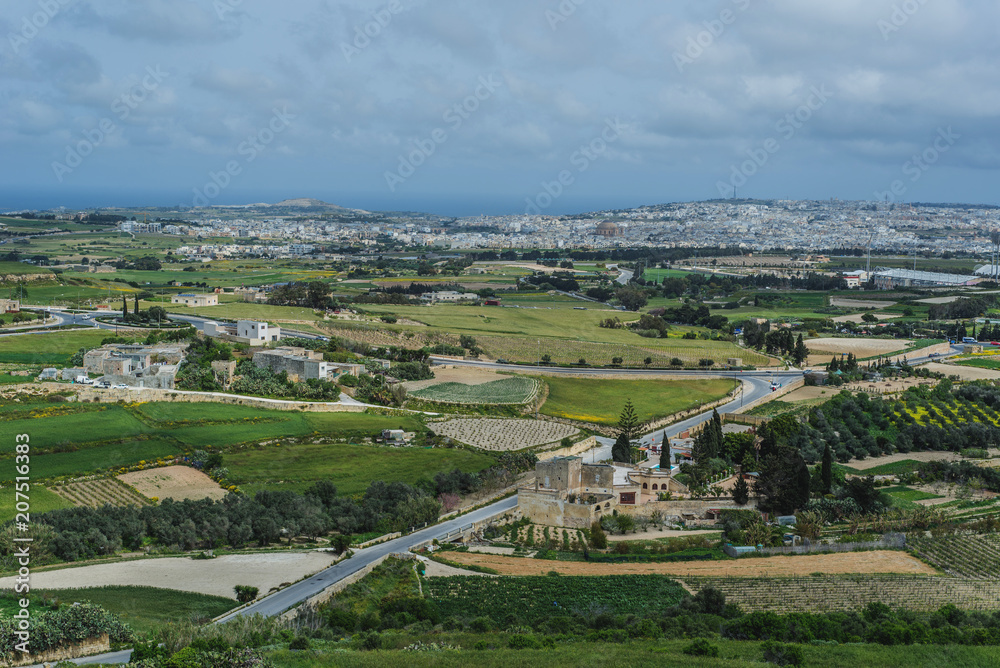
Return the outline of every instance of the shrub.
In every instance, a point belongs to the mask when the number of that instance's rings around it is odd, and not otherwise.
[[[256,587],[245,585],[237,585],[233,587],[237,600],[241,603],[248,603],[256,599],[260,589]]]
[[[682,650],[686,655],[696,656],[719,657],[719,649],[703,638],[698,638]]]
[[[302,636],[296,636],[289,644],[289,650],[308,650],[310,647],[310,641],[308,637]]]
[[[780,643],[772,641],[767,641],[762,644],[763,656],[765,661],[781,666],[800,666],[804,665],[804,654],[800,646]]]
[[[508,643],[508,648],[517,650],[524,649],[539,649],[542,647],[542,643],[532,635],[528,634],[515,634],[510,636]]]

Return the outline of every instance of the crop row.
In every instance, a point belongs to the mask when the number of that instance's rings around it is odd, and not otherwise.
[[[99,507],[106,504],[116,506],[135,505],[140,506],[149,505],[149,501],[130,487],[115,478],[102,478],[54,486],[49,488],[55,493],[77,506]]]
[[[454,577],[428,578],[424,584],[425,592],[437,605],[443,617],[453,616],[470,619],[486,616],[499,623],[507,621],[508,616],[513,616],[516,620],[529,623],[551,615],[563,615],[575,613],[590,614],[605,612],[612,614],[627,614],[639,611],[650,612],[664,611],[679,602],[686,594],[677,582],[664,576],[648,575],[615,575],[599,577],[586,576],[561,578],[547,577],[509,577],[487,578]]]
[[[976,536],[947,536],[938,538],[919,538],[909,541],[919,556],[934,565],[940,568],[950,575],[983,579],[1000,579],[1000,547],[992,542]]]
[[[706,577],[684,577],[684,582],[696,591],[711,586],[725,594],[729,602],[736,603],[748,611],[799,612],[823,612],[841,610],[855,610],[873,602],[879,602],[891,607],[922,611],[935,610],[948,603],[967,609],[990,611],[1000,609],[1000,587],[989,581],[948,577],[865,574],[853,575],[766,578]]]

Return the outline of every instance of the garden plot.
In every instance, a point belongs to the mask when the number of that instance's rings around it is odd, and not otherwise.
[[[531,378],[517,377],[509,377],[482,384],[470,385],[459,383],[441,383],[410,393],[416,398],[437,402],[461,404],[513,405],[526,403],[536,396],[540,385],[539,381]]]
[[[170,466],[166,467],[133,472],[117,476],[120,480],[134,487],[147,497],[170,498],[176,500],[190,499],[194,500],[206,498],[223,499],[227,492],[205,474],[193,468],[185,466]]]
[[[142,506],[149,505],[150,501],[127,484],[115,478],[101,478],[97,479],[51,486],[50,490],[76,506],[100,507],[106,504],[114,506],[124,506],[129,505]]]
[[[563,438],[575,436],[580,431],[572,426],[537,420],[520,419],[462,418],[430,425],[431,429],[439,435],[450,437],[465,444],[491,451],[512,451],[534,447],[559,441]]]

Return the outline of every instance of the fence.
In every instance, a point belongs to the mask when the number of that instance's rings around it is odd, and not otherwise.
[[[806,538],[803,545],[761,548],[749,552],[728,544],[723,546],[724,553],[731,557],[739,557],[748,554],[764,554],[768,555],[785,554],[805,554],[823,552],[830,552],[835,553],[862,550],[889,549],[906,549],[906,534],[885,534],[881,540],[847,543],[824,544],[811,542]]]

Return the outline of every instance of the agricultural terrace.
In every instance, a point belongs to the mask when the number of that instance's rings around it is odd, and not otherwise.
[[[941,569],[950,576],[997,581],[1000,580],[1000,535],[990,534],[982,536],[945,536],[937,538],[918,537],[910,541],[917,554],[926,561]]]
[[[533,378],[510,377],[481,384],[471,385],[455,382],[439,383],[408,393],[412,396],[428,401],[461,404],[485,404],[490,405],[525,404],[536,396],[541,383]]]
[[[737,381],[728,379],[640,380],[622,380],[560,377],[545,377],[549,389],[547,399],[539,411],[545,415],[607,425],[616,423],[626,400],[631,399],[640,422],[646,422],[665,417],[706,404],[724,397],[738,385]]]
[[[432,424],[430,427],[435,433],[452,438],[462,443],[486,450],[497,451],[511,451],[540,446],[557,442],[564,438],[575,436],[580,431],[572,426],[539,420],[491,418],[460,418]]]
[[[655,366],[668,366],[675,356],[689,366],[697,366],[700,359],[709,358],[721,366],[730,358],[741,358],[744,365],[762,366],[774,363],[773,359],[727,341],[693,340],[681,339],[679,332],[667,339],[644,338],[627,329],[610,329],[598,327],[600,322],[610,317],[618,317],[625,323],[639,319],[639,314],[594,307],[578,300],[558,300],[537,296],[539,306],[518,308],[454,305],[401,306],[397,305],[366,305],[365,309],[377,314],[388,314],[420,323],[420,326],[398,324],[384,327],[392,330],[419,333],[435,332],[452,336],[463,334],[473,335],[488,357],[531,363],[537,363],[541,356],[548,355],[555,364],[576,364],[581,358],[594,365],[609,365],[615,357],[622,357],[624,365],[642,367],[647,356]]]
[[[240,449],[237,455],[224,457],[224,464],[230,471],[229,479],[247,492],[262,489],[285,489],[301,492],[319,480],[330,480],[337,488],[339,494],[362,494],[374,480],[411,483],[424,476],[432,478],[437,473],[452,471],[457,468],[465,472],[477,472],[496,464],[492,456],[457,448],[422,448],[418,447],[392,448],[339,443],[325,444],[308,444],[266,446],[254,449]]]
[[[883,550],[877,551],[798,555],[790,556],[782,555],[763,558],[660,562],[611,563],[549,560],[467,552],[447,552],[448,560],[463,566],[487,567],[502,575],[524,576],[529,575],[544,575],[551,571],[566,575],[656,574],[679,577],[698,576],[728,576],[737,578],[802,576],[814,573],[835,574],[854,574],[893,573],[913,575],[935,575],[935,570],[908,552]]]
[[[0,405],[0,420],[11,433],[31,432],[33,445],[32,474],[37,480],[113,471],[174,458],[198,450],[214,449],[223,453],[232,484],[251,484],[255,489],[272,484],[300,490],[317,480],[331,478],[345,495],[361,492],[374,480],[411,481],[423,474],[432,475],[458,468],[472,473],[493,465],[493,457],[460,449],[432,448],[387,448],[370,445],[370,439],[385,429],[401,429],[423,435],[427,430],[417,418],[361,413],[315,413],[274,411],[222,404],[160,402],[128,405],[33,402]],[[0,464],[10,475],[0,474],[0,481],[13,478],[13,442],[0,449]],[[264,441],[272,445],[248,450],[246,446]]]
[[[73,504],[65,500],[47,488],[39,485],[34,485],[31,489],[30,499],[32,512],[38,514],[54,510],[71,507]],[[0,523],[5,523],[15,518],[17,501],[13,484],[0,487]]]
[[[694,577],[683,577],[681,581],[696,591],[712,586],[726,595],[728,601],[737,603],[746,610],[782,612],[821,612],[859,609],[875,601],[891,607],[930,612],[950,603],[962,609],[993,611],[1000,609],[1000,590],[995,582],[938,576],[874,573],[852,575],[844,574],[828,575],[815,573],[784,577],[725,577],[725,573]],[[842,557],[864,553],[844,553]]]
[[[913,345],[913,341],[893,339],[855,338],[817,338],[804,341],[810,352],[809,363],[816,364],[829,362],[831,357],[836,354],[852,354],[859,359],[863,359],[880,355],[887,355],[903,351]]]
[[[125,483],[113,477],[107,477],[68,483],[53,485],[50,490],[75,506],[84,506],[96,508],[106,505],[118,506],[129,505],[143,506],[151,504],[150,500]]]
[[[0,363],[31,365],[68,365],[70,358],[82,348],[92,348],[99,347],[102,340],[109,336],[109,332],[95,329],[81,329],[79,330],[58,330],[51,332],[36,332],[24,335],[0,337]]]

